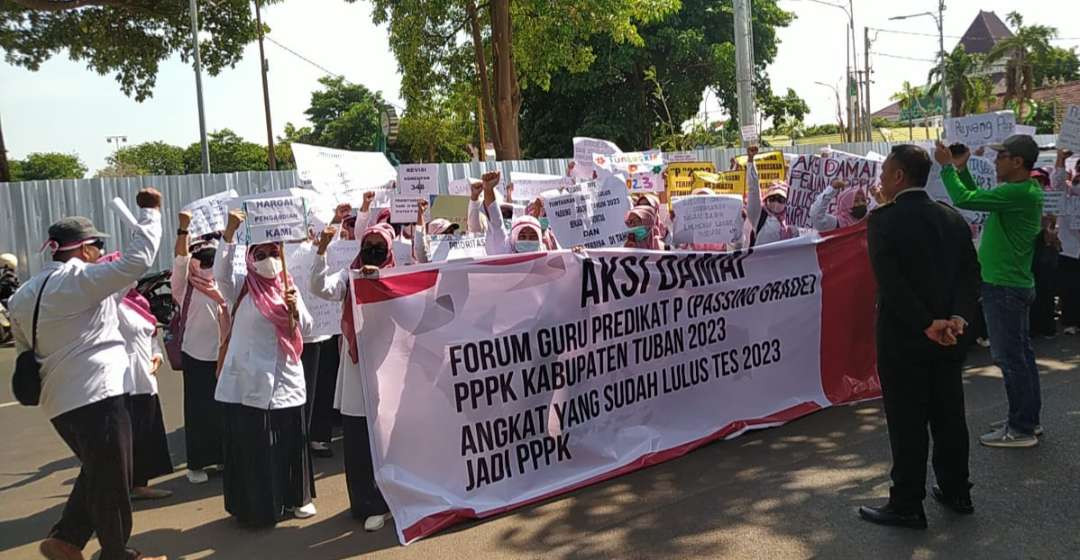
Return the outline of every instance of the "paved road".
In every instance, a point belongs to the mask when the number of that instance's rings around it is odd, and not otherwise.
[[[736,440],[709,445],[688,456],[486,521],[466,524],[404,548],[398,545],[392,530],[368,535],[348,514],[341,458],[317,462],[318,517],[286,522],[271,530],[242,530],[224,514],[218,476],[204,486],[189,486],[181,471],[156,483],[177,493],[171,500],[136,505],[134,547],[176,558],[342,559],[347,558],[485,559],[490,558],[948,558],[1080,558],[1080,358],[1080,337],[1060,337],[1037,344],[1043,376],[1045,437],[1037,449],[1010,451],[971,446],[977,515],[957,518],[927,501],[931,529],[925,532],[881,528],[858,521],[855,507],[880,502],[888,493],[889,450],[879,401],[823,411],[780,428],[752,433]],[[36,544],[58,517],[78,466],[40,411],[16,406],[0,407],[0,425],[8,436],[0,451],[0,558],[36,558]],[[985,425],[1003,415],[1004,396],[998,371],[990,365],[986,350],[973,353],[965,379],[968,414],[973,440]],[[162,373],[162,393],[175,465],[184,463],[179,377]],[[0,404],[10,402],[10,374],[14,351],[0,348]]]

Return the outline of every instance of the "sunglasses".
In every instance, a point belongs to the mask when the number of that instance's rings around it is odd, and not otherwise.
[[[276,258],[280,257],[280,251],[275,248],[270,249],[259,249],[253,253],[253,259],[256,263],[264,260],[268,258]]]
[[[96,248],[100,251],[103,251],[105,247],[105,243],[103,239],[96,239],[92,242],[87,244]]]

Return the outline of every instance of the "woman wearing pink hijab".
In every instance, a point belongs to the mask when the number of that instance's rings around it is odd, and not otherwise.
[[[630,233],[624,247],[654,250],[662,250],[666,248],[659,218],[656,210],[649,206],[636,206],[628,212],[625,221],[626,225],[629,229]]]
[[[312,319],[284,269],[280,244],[268,243],[248,246],[243,267],[234,264],[235,233],[245,219],[243,212],[234,211],[229,214],[222,254],[215,262],[214,271],[220,290],[233,309],[231,334],[223,343],[224,352],[215,397],[223,406],[225,471],[223,484],[225,508],[243,524],[250,526],[272,526],[290,514],[300,519],[317,514],[312,499],[315,493],[304,408],[306,401],[306,385],[301,360],[303,337],[312,331]]]
[[[489,225],[486,232],[486,249],[488,255],[540,252],[558,250],[558,242],[550,231],[545,232],[540,221],[536,217],[527,214],[516,218],[512,221],[508,233],[502,218],[501,210],[497,203],[494,188],[499,183],[500,172],[488,172],[482,176],[484,197],[483,208],[489,219]]]
[[[375,531],[382,528],[389,517],[389,509],[375,482],[366,417],[367,412],[359,362],[358,330],[362,330],[363,316],[356,316],[349,286],[350,271],[346,270],[330,273],[326,256],[327,248],[337,234],[333,227],[328,227],[320,237],[311,273],[311,292],[320,299],[342,303],[342,345],[335,404],[342,414],[343,440],[345,473],[352,517],[364,520],[365,531]],[[349,269],[361,271],[367,277],[377,277],[380,270],[395,267],[397,263],[391,249],[395,235],[393,228],[387,223],[379,223],[365,229],[360,236],[360,250]]]
[[[812,226],[819,232],[823,232],[851,226],[865,219],[872,208],[871,199],[863,189],[849,189],[844,181],[836,180],[820,194],[811,206],[809,213]],[[836,214],[828,214],[828,207],[836,200]]]

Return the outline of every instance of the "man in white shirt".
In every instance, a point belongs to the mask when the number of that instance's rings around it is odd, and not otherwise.
[[[61,517],[39,549],[47,559],[83,559],[81,550],[95,533],[101,545],[103,560],[139,558],[139,553],[126,547],[133,527],[129,494],[132,467],[131,426],[125,403],[125,381],[130,362],[118,327],[117,300],[112,296],[143,276],[154,262],[161,239],[160,207],[162,194],[153,189],[144,189],[136,196],[140,211],[139,222],[121,259],[95,265],[102,254],[106,235],[97,230],[91,221],[82,217],[65,218],[50,226],[48,245],[53,258],[10,299],[17,352],[30,351],[34,333],[34,314],[39,292],[43,289],[37,323],[36,357],[41,365],[41,405],[57,431],[83,465]]]

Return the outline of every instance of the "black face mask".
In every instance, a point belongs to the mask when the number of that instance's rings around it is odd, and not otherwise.
[[[867,214],[868,208],[867,206],[856,206],[851,209],[850,214],[853,218],[858,220],[863,218]]]
[[[388,255],[388,251],[386,247],[381,245],[370,245],[372,246],[362,247],[360,254],[361,260],[365,265],[380,266],[386,262]]]
[[[199,261],[202,268],[207,269],[213,266],[216,254],[216,249],[212,248],[203,248],[193,254],[193,258]]]

